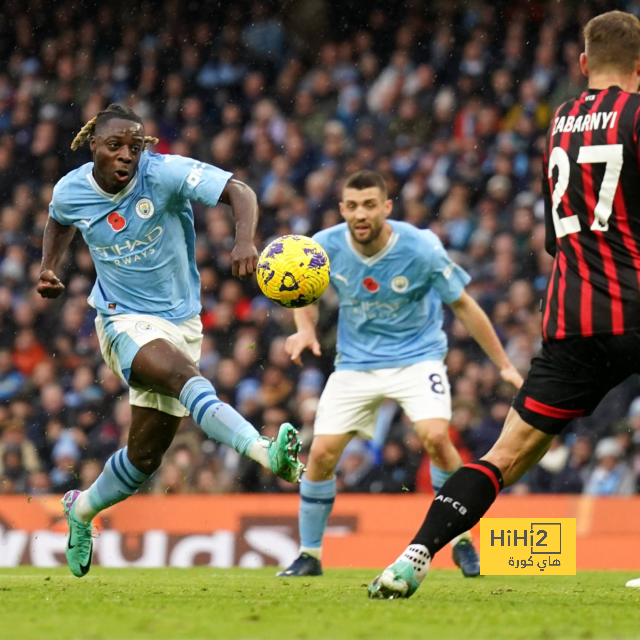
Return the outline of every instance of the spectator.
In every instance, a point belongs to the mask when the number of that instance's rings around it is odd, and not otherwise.
[[[124,383],[101,361],[87,297],[96,276],[88,247],[75,239],[60,266],[67,292],[59,302],[45,301],[32,291],[39,275],[43,231],[54,184],[67,172],[91,160],[88,149],[68,154],[69,143],[81,127],[111,101],[126,102],[144,118],[147,134],[161,138],[153,152],[183,154],[227,169],[256,188],[261,208],[256,244],[287,233],[310,234],[340,222],[338,199],[343,174],[363,168],[377,169],[385,176],[394,205],[392,216],[433,231],[473,277],[468,290],[487,311],[510,355],[524,373],[541,342],[539,306],[554,262],[544,249],[544,212],[540,176],[545,131],[558,104],[584,90],[575,31],[585,8],[567,8],[543,23],[508,0],[504,29],[490,29],[499,12],[486,0],[482,0],[425,31],[413,13],[426,2],[355,12],[335,3],[297,3],[287,21],[265,0],[255,0],[247,12],[200,7],[196,21],[188,3],[170,3],[151,14],[143,1],[132,0],[124,29],[106,4],[6,3],[3,36],[5,65],[0,75],[0,466],[6,449],[18,445],[21,454],[7,454],[14,477],[5,477],[3,491],[42,492],[87,485],[113,450],[126,443],[131,417]],[[331,289],[321,299],[318,324],[323,356],[304,355],[303,369],[291,365],[282,346],[293,329],[291,312],[265,301],[254,282],[232,279],[229,267],[235,226],[224,205],[210,209],[195,203],[196,258],[201,275],[204,335],[201,370],[219,392],[270,438],[281,421],[292,420],[310,443],[317,401],[333,361],[337,304]],[[447,361],[454,394],[453,434],[466,457],[485,454],[500,433],[513,393],[446,310],[445,325],[451,348]],[[268,472],[209,441],[186,419],[153,489],[161,492],[288,491]],[[580,434],[580,421],[568,427],[569,454],[559,440],[528,480],[530,489],[577,492],[588,480],[609,486],[626,454],[640,484],[640,409],[633,405],[626,422],[613,432],[625,453],[603,458],[591,474],[591,446]],[[427,459],[398,420],[373,451],[361,442],[346,451],[339,482],[344,490],[429,490]],[[616,416],[589,418],[593,434],[608,435]],[[621,415],[640,387],[631,379],[615,410]],[[595,9],[606,11],[614,5],[604,0]],[[338,24],[339,42],[330,38]]]
[[[14,493],[26,493],[28,486],[28,471],[24,466],[22,460],[22,450],[19,444],[13,444],[4,448],[2,459],[2,469],[0,475],[4,480],[8,480],[12,484]]]
[[[413,465],[403,444],[396,441],[387,441],[384,446],[382,452],[382,464],[374,466],[362,479],[358,484],[358,489],[364,492],[373,493],[399,493],[403,491],[413,491],[416,480],[417,467]]]
[[[78,488],[80,484],[76,473],[80,458],[80,450],[69,432],[64,432],[53,448],[52,454],[53,468],[50,474],[52,490],[57,493],[63,494],[70,490]]]
[[[25,382],[25,378],[22,373],[15,369],[11,354],[8,350],[0,350],[0,402],[5,402],[11,400],[20,392],[23,387]]]
[[[628,465],[623,459],[623,448],[615,438],[604,438],[598,442],[595,451],[597,465],[587,480],[584,491],[585,494],[594,496],[603,495],[628,495],[634,493],[635,487],[633,475]]]
[[[349,443],[345,449],[337,468],[337,477],[339,490],[344,491],[359,492],[361,483],[374,464],[374,459],[373,454],[364,442],[358,438],[354,438]]]
[[[578,494],[583,493],[586,482],[591,474],[592,468],[591,462],[593,451],[593,446],[591,440],[585,436],[579,436],[574,439],[571,449],[570,455],[564,468],[560,472],[556,474],[551,483],[551,492],[555,493]]]
[[[565,469],[570,452],[560,437],[556,437],[552,442],[547,452],[540,461],[526,476],[524,481],[528,487],[529,491],[533,493],[548,493],[552,491],[552,487],[557,483],[559,474]]]
[[[33,473],[39,471],[40,467],[40,462],[37,451],[31,442],[25,437],[22,425],[18,420],[10,421],[4,423],[1,437],[0,438],[0,476],[5,475],[4,462],[6,452],[12,452],[12,455],[18,456],[13,458],[14,470],[18,466],[25,469],[29,473]]]
[[[221,485],[218,478],[219,478],[214,469],[207,467],[205,467],[198,470],[196,474],[195,491],[202,494],[215,494],[220,493],[225,489]]]
[[[162,465],[155,484],[154,493],[168,495],[181,494],[189,492],[189,484],[181,469],[174,462],[169,462]]]
[[[51,482],[48,474],[42,471],[38,472],[30,473],[28,480],[28,487],[27,492],[29,495],[36,496],[45,495],[51,492]]]
[[[79,489],[84,491],[88,489],[98,477],[102,470],[103,465],[99,460],[89,458],[82,461],[80,469],[80,484]]]

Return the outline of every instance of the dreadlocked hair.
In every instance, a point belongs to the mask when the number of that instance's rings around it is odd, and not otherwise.
[[[132,121],[142,125],[143,121],[132,109],[116,104],[110,104],[106,109],[101,111],[93,118],[85,124],[73,140],[71,144],[71,149],[75,151],[87,141],[90,137],[94,135],[97,125],[102,124],[112,119],[122,119]],[[150,136],[144,136],[144,145],[149,144],[155,145],[159,142],[158,138]]]

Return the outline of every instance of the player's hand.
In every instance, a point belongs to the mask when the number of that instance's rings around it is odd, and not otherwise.
[[[305,348],[309,348],[315,356],[321,356],[321,350],[320,345],[314,332],[300,332],[300,331],[288,337],[285,343],[285,350],[293,362],[300,366],[302,365],[301,359],[300,357]]]
[[[512,384],[516,389],[520,389],[524,381],[522,377],[518,371],[512,363],[508,363],[510,364],[499,371],[502,379],[506,382]]]
[[[52,270],[45,270],[40,275],[37,287],[37,292],[44,298],[53,299],[58,297],[64,293],[65,287],[57,277]]]
[[[248,278],[256,271],[258,260],[258,253],[255,245],[251,242],[245,243],[236,243],[231,254],[232,264],[232,273],[233,277]]]

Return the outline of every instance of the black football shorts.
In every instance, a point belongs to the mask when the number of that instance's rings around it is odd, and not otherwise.
[[[524,421],[549,435],[558,435],[572,419],[590,415],[608,392],[631,375],[640,372],[640,333],[629,333],[624,335],[602,335],[590,337],[576,337],[544,341],[540,352],[532,359],[531,368],[523,385],[514,399],[513,406]]]

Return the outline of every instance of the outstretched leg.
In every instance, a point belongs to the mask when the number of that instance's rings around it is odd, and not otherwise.
[[[445,483],[462,465],[461,457],[449,437],[449,421],[442,418],[435,418],[417,421],[414,426],[430,458],[430,473],[433,490],[437,494]],[[461,569],[464,577],[475,577],[479,575],[480,571],[479,555],[473,545],[471,533],[467,531],[457,536],[450,541],[454,561]]]
[[[500,437],[490,452],[479,461],[463,466],[445,482],[432,504],[422,525],[410,545],[393,564],[377,577],[369,588],[370,598],[408,597],[415,591],[426,575],[432,557],[451,540],[474,526],[492,505],[500,490],[514,483],[539,461],[547,450],[554,436],[536,429],[524,421],[515,410],[511,409]]]
[[[476,524],[493,503],[500,490],[513,484],[538,462],[547,450],[554,436],[543,432],[526,423],[515,410],[511,409],[500,437],[494,446],[480,461],[465,465],[444,484],[433,503],[422,526],[412,542],[426,546],[432,558],[450,539],[471,528]]]
[[[335,469],[345,447],[355,434],[349,433],[336,435],[317,435],[313,440],[307,465],[307,470],[302,479],[300,490],[299,529],[301,544],[299,556],[291,566],[276,575],[282,577],[295,577],[322,574],[321,563],[322,541],[328,518],[333,507],[336,494],[336,486]]]
[[[290,482],[297,482],[303,469],[297,458],[300,445],[297,439],[297,431],[290,425],[282,425],[277,439],[273,442],[260,436],[253,426],[231,407],[220,400],[210,382],[200,375],[196,364],[184,353],[168,340],[156,339],[140,347],[132,360],[129,379],[130,385],[136,389],[179,399],[209,436],[252,458]],[[108,461],[96,482],[86,492],[70,491],[63,497],[63,505],[70,531],[66,554],[71,571],[79,578],[89,571],[93,548],[91,534],[93,517],[102,510],[122,501],[137,491],[159,466],[163,455],[170,445],[181,421],[181,416],[170,415],[156,409],[132,405],[132,423],[127,447],[115,453]]]
[[[167,340],[159,339],[142,346],[133,360],[130,381],[137,386],[178,399],[209,437],[229,446],[263,465],[287,481],[298,482],[302,471],[302,465],[298,462],[297,455],[300,447],[295,429],[290,425],[283,425],[275,442],[271,442],[259,434],[254,427],[233,408],[219,399],[211,382],[201,376],[196,364],[179,349]]]

